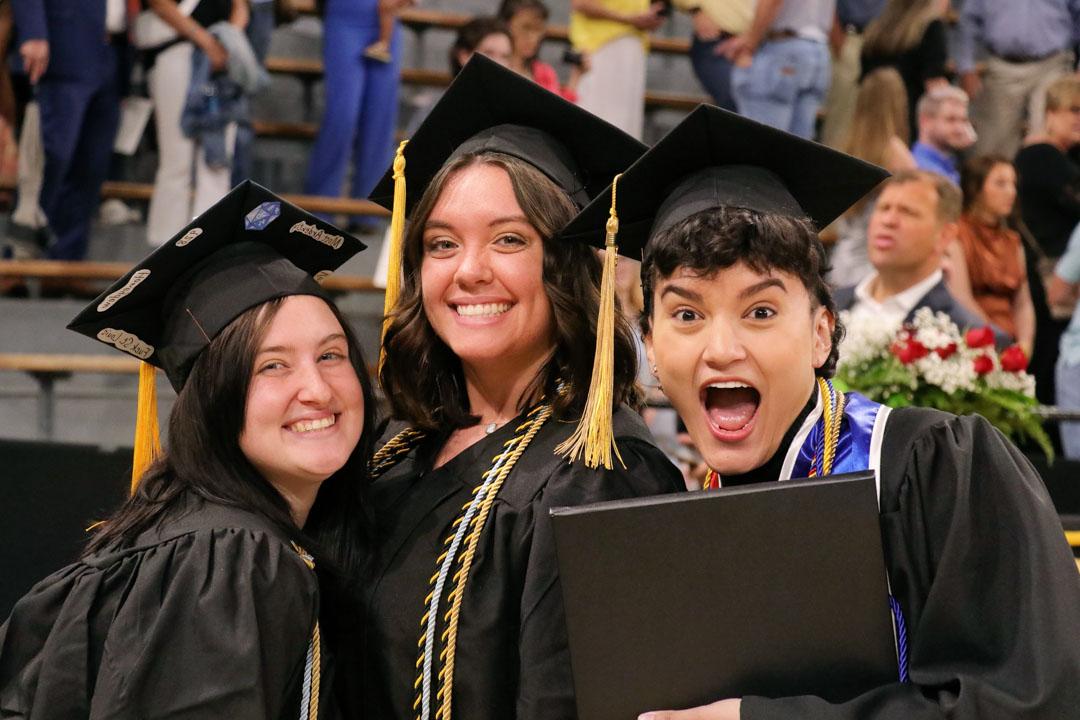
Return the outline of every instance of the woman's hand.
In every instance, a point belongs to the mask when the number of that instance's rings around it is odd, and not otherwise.
[[[735,698],[722,700],[712,704],[680,711],[656,711],[645,713],[639,716],[638,720],[740,720],[741,699]]]
[[[713,21],[709,18],[703,10],[699,9],[691,16],[694,35],[700,40],[705,42],[717,40],[721,33],[721,28]]]
[[[26,40],[20,45],[19,52],[31,84],[37,84],[38,80],[44,75],[48,67],[50,50],[48,41],[43,39]]]
[[[214,72],[221,72],[226,69],[228,61],[228,52],[224,47],[214,36],[207,32],[204,37],[198,43],[199,47],[205,52],[211,64],[211,67]]]
[[[639,30],[646,32],[650,32],[660,27],[664,21],[664,17],[660,15],[663,5],[662,3],[656,2],[651,4],[649,10],[643,13],[631,15],[626,18],[626,22]]]

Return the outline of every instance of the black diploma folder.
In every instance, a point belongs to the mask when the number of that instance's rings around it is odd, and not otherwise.
[[[876,485],[872,471],[814,479],[757,484],[710,491],[602,503],[551,510],[565,607],[571,660],[580,720],[633,720],[644,711],[693,707],[729,697],[815,695],[837,703],[880,685],[898,682],[897,654],[879,527]]]

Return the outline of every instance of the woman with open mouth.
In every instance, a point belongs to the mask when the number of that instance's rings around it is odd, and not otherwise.
[[[352,331],[313,276],[335,269],[364,246],[354,239],[249,182],[242,184],[132,270],[77,316],[69,327],[143,360],[132,496],[116,514],[95,527],[82,559],[41,581],[16,606],[0,632],[0,716],[27,718],[337,718],[341,704],[334,690],[335,657],[356,645],[345,613],[367,556],[363,486],[374,433],[374,401],[362,356]],[[153,365],[162,368],[178,394],[170,416],[167,449],[155,460],[138,448],[157,444]],[[304,222],[335,247],[295,232]]]
[[[641,709],[645,720],[702,720],[774,718],[1054,718],[1072,716],[1080,705],[1080,582],[1058,517],[1041,480],[1025,457],[984,419],[919,408],[888,409],[855,393],[841,394],[830,382],[842,333],[825,279],[825,252],[816,233],[886,177],[880,168],[724,111],[702,105],[626,171],[617,183],[621,247],[643,248],[644,334],[653,369],[710,469],[706,487],[772,482],[872,469],[876,471],[884,556],[891,597],[881,597],[881,612],[892,614],[897,650],[897,679],[839,704],[814,696],[725,698],[707,706],[685,710]],[[593,231],[609,211],[603,197],[586,208],[563,232],[570,239]],[[717,654],[739,649],[717,647]]]
[[[601,302],[601,263],[592,247],[556,240],[557,233],[608,179],[644,151],[637,141],[523,77],[479,55],[473,57],[403,151],[411,220],[402,248],[400,295],[389,311],[380,378],[397,424],[375,455],[372,468],[379,547],[367,610],[365,708],[375,718],[551,719],[576,717],[563,610],[548,510],[553,507],[679,490],[682,477],[655,445],[639,416],[625,404],[635,402],[636,359],[629,325],[616,313],[610,397],[598,403],[598,416],[606,415],[619,457],[606,467],[567,455],[565,446],[583,415],[593,370],[597,331],[591,323]],[[394,182],[388,174],[372,198],[389,206]]]

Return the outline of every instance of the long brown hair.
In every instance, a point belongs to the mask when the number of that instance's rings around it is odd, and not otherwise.
[[[899,71],[892,67],[881,67],[866,75],[859,86],[849,136],[841,149],[848,154],[877,165],[884,165],[891,138],[898,137],[906,146],[910,140],[907,94]]]
[[[898,55],[916,46],[921,40],[931,22],[941,17],[941,0],[888,0],[880,15],[867,26],[864,35],[863,52],[868,55],[881,56]]]
[[[594,250],[581,244],[556,240],[555,236],[578,211],[568,194],[529,163],[502,153],[486,151],[461,156],[446,164],[430,183],[413,213],[403,247],[401,292],[384,340],[385,358],[379,377],[394,417],[428,430],[449,430],[474,425],[479,419],[470,413],[461,361],[435,332],[425,314],[422,299],[421,268],[423,257],[423,233],[427,220],[445,186],[456,173],[472,165],[486,164],[505,169],[524,215],[543,239],[543,284],[552,307],[554,352],[518,401],[519,408],[535,403],[542,395],[552,401],[554,414],[561,419],[577,419],[589,391],[596,339],[601,264]],[[614,404],[639,401],[639,391],[636,385],[637,359],[630,326],[617,308],[615,337]]]
[[[252,465],[239,447],[239,438],[243,428],[247,397],[259,344],[283,301],[280,297],[245,311],[216,336],[195,361],[171,411],[168,427],[168,448],[142,477],[134,494],[114,516],[100,526],[87,545],[86,555],[110,546],[129,544],[141,533],[184,510],[190,496],[247,510],[266,518],[316,556],[319,565],[352,576],[365,564],[369,521],[364,495],[367,475],[366,469],[375,433],[375,402],[359,345],[350,326],[332,303],[327,304],[343,328],[349,350],[349,359],[360,381],[364,400],[364,425],[359,442],[345,465],[321,484],[303,532],[294,525],[286,500]]]

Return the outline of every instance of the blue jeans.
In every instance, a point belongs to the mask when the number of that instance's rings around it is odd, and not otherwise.
[[[233,153],[233,161],[232,182],[234,186],[251,176],[254,158],[253,146],[255,141],[255,135],[250,116],[250,103],[248,98],[244,98],[244,117],[238,121]],[[273,2],[263,2],[250,4],[250,18],[246,33],[257,60],[264,64],[269,49],[275,22]]]
[[[823,103],[831,81],[831,69],[829,51],[826,44],[799,38],[771,40],[762,44],[754,55],[752,64],[745,68],[735,67],[732,73],[732,90],[739,112],[749,118],[808,139],[813,138],[818,110]]]
[[[1055,389],[1057,406],[1063,409],[1072,410],[1080,410],[1080,364],[1068,364],[1062,356],[1056,364],[1055,372],[1056,378]],[[1080,460],[1080,422],[1061,422],[1060,427],[1060,433],[1065,458],[1072,460]]]
[[[711,96],[717,106],[730,111],[736,111],[736,104],[731,89],[733,64],[725,56],[716,54],[715,49],[720,44],[720,40],[704,41],[694,36],[690,51],[690,56],[694,72],[701,84]]]

